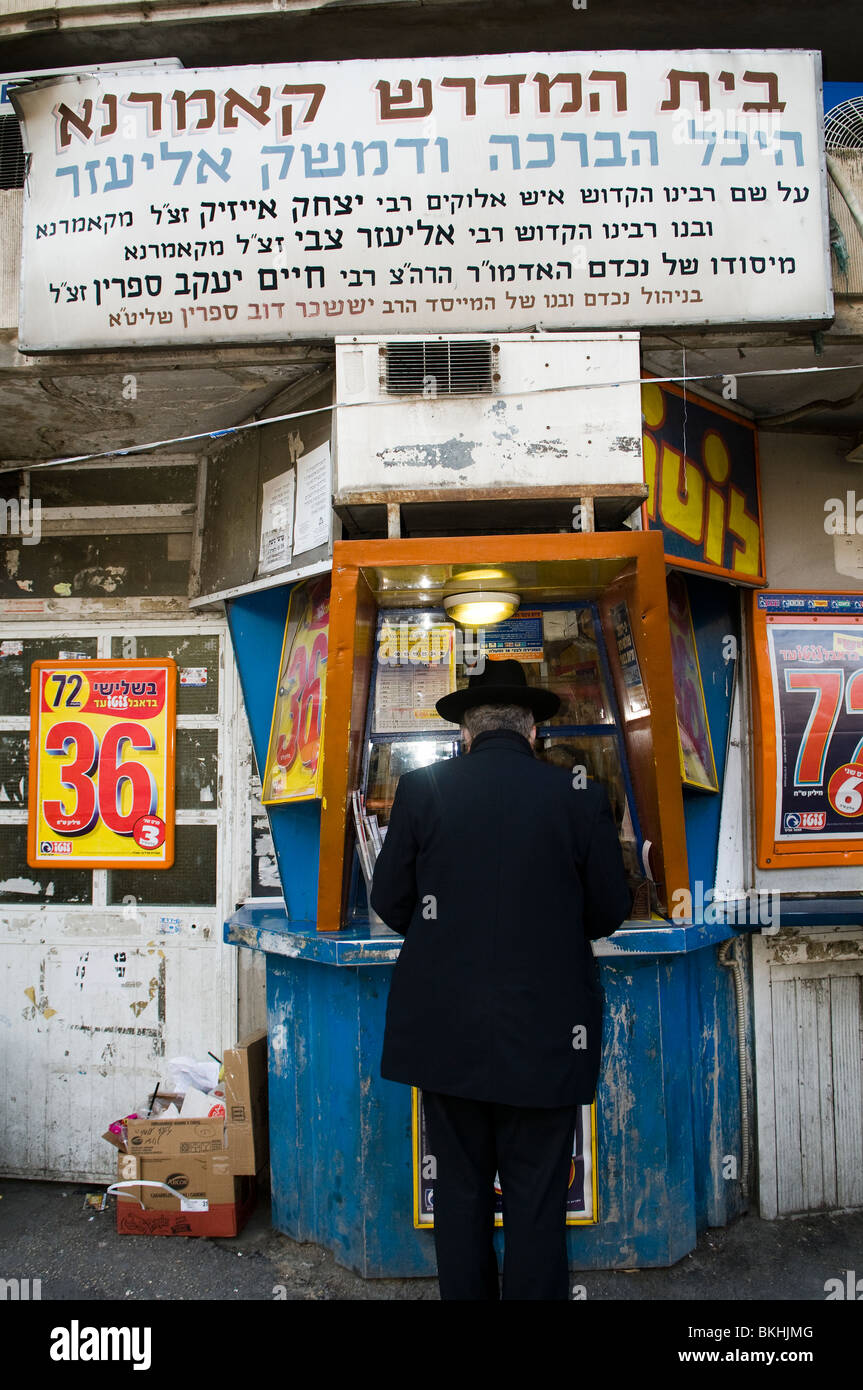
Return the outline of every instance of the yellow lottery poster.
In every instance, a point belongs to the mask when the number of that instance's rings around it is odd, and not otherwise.
[[[301,582],[291,592],[261,800],[266,804],[317,798],[321,795],[323,768],[323,734],[327,664],[330,579],[326,576]]]
[[[32,867],[170,868],[174,859],[174,807],[176,664],[171,659],[103,660],[33,662],[31,691],[28,863]]]

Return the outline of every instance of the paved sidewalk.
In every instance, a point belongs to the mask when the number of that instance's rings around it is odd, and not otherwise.
[[[272,1300],[277,1297],[292,1301],[437,1301],[437,1282],[432,1279],[365,1280],[339,1266],[328,1252],[312,1244],[299,1244],[271,1229],[268,1204],[262,1203],[240,1236],[232,1240],[117,1236],[112,1198],[104,1214],[84,1208],[84,1194],[98,1186],[0,1180],[0,1278],[40,1279],[42,1300]],[[744,1300],[826,1300],[825,1283],[833,1278],[846,1282],[848,1269],[863,1282],[863,1212],[767,1222],[748,1215],[727,1228],[706,1231],[693,1252],[670,1269],[572,1273],[573,1284],[582,1286],[587,1301]]]

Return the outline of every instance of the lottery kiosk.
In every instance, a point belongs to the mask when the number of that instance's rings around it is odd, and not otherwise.
[[[457,730],[435,714],[435,700],[465,683],[479,662],[515,656],[529,680],[561,695],[560,714],[537,731],[537,756],[603,783],[609,793],[634,898],[632,917],[612,937],[595,944],[606,1001],[602,1066],[595,1104],[580,1113],[566,1222],[573,1269],[668,1265],[685,1256],[707,1225],[723,1225],[746,1206],[742,1187],[722,1176],[725,1156],[740,1153],[740,1082],[734,990],[716,948],[736,933],[722,915],[692,920],[692,876],[704,876],[719,833],[700,803],[723,777],[732,689],[718,678],[718,643],[695,643],[694,631],[727,631],[733,605],[719,585],[698,597],[694,617],[687,591],[667,585],[663,538],[657,531],[622,531],[341,541],[333,546],[332,572],[228,600],[229,618],[285,903],[246,903],[226,925],[226,940],[266,954],[274,1226],[295,1238],[326,1245],[340,1262],[366,1276],[433,1275],[434,1158],[425,1143],[420,1096],[379,1076],[386,996],[401,940],[369,911],[367,887],[401,773],[461,753]],[[678,734],[674,643],[690,644],[703,697],[703,737]],[[531,924],[537,952],[543,951],[542,921]]]

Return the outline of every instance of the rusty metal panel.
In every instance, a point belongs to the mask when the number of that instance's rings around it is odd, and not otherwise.
[[[258,571],[263,484],[295,467],[297,460],[331,439],[333,390],[331,373],[310,375],[302,384],[281,393],[267,408],[266,416],[292,415],[290,419],[250,431],[208,461],[200,574],[197,592],[202,595],[215,595],[252,583]],[[298,554],[295,564],[306,567],[329,557],[331,545],[324,545]]]
[[[39,545],[24,545],[18,537],[4,538],[0,547],[0,596],[20,598],[24,594],[33,597],[97,597],[120,598],[135,595],[181,595],[187,592],[191,537],[170,534],[46,535]]]
[[[208,460],[199,592],[207,594],[248,582],[254,577],[257,563],[257,504],[259,461],[262,429],[243,434],[238,441]]]

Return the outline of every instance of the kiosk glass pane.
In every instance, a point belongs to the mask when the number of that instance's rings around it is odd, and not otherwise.
[[[380,824],[384,825],[388,823],[397,784],[403,773],[454,756],[456,749],[455,740],[449,739],[443,741],[434,740],[394,742],[375,742],[370,747],[365,797],[366,812],[377,816]]]
[[[594,780],[606,787],[618,830],[627,871],[639,876],[639,832],[604,639],[596,606],[589,601],[526,604],[523,628],[517,618],[498,628],[496,650],[521,661],[529,685],[550,688],[562,698],[561,710],[538,730],[536,756]],[[441,721],[440,730],[423,725],[420,735],[394,720],[385,725],[380,712],[392,704],[391,694],[384,692],[383,681],[392,683],[391,658],[373,669],[366,732],[366,753],[361,786],[366,814],[386,830],[398,781],[404,772],[461,754],[461,738],[456,726]],[[378,610],[378,640],[380,655],[383,624],[402,624],[428,627],[448,621],[443,610],[400,605],[396,608]],[[458,689],[467,686],[472,662],[478,653],[475,635],[456,632],[454,680]],[[358,874],[354,881],[352,912],[361,911]],[[431,693],[419,703],[431,703]]]

